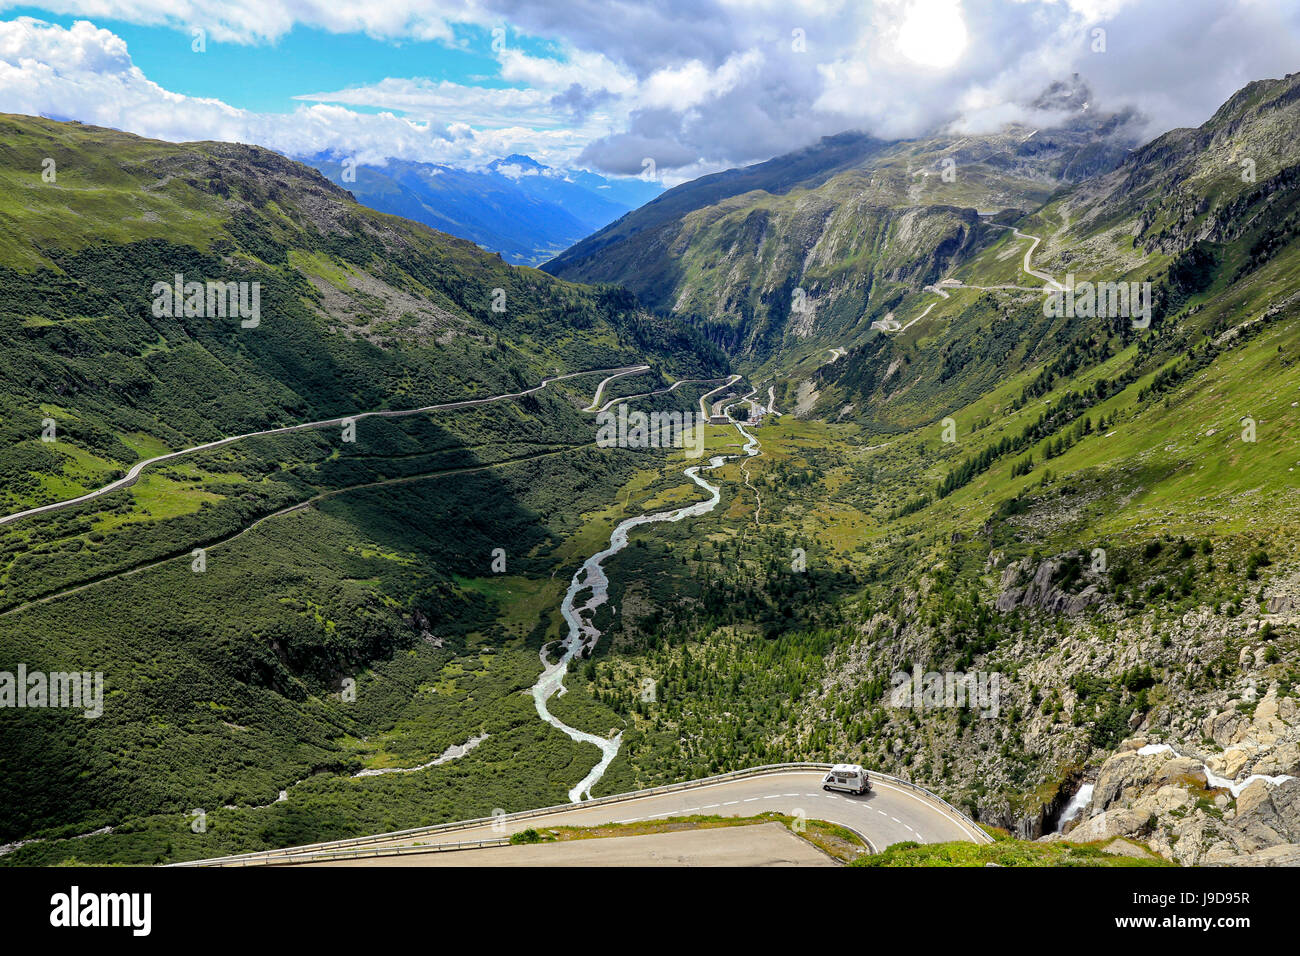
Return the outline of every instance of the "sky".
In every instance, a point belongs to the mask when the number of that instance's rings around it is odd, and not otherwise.
[[[668,186],[724,168],[758,162],[852,128],[889,138],[995,129],[1007,122],[1040,122],[1031,101],[1051,83],[1079,73],[1093,91],[1096,110],[1138,109],[1150,135],[1206,121],[1221,102],[1249,81],[1300,70],[1300,0],[380,0],[55,0],[40,7],[0,3],[0,111],[73,119],[172,141],[211,139],[256,143],[296,157],[329,153],[375,164],[393,158],[476,168],[516,152],[560,169],[586,168],[606,175],[655,177]]]

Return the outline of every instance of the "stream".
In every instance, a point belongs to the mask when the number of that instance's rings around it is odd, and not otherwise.
[[[588,558],[573,575],[561,606],[561,613],[569,628],[567,635],[560,642],[563,652],[558,661],[552,664],[547,659],[546,646],[541,651],[543,671],[531,691],[540,717],[575,741],[593,744],[601,750],[601,759],[584,778],[569,791],[569,800],[575,804],[591,797],[591,789],[601,778],[617,754],[621,744],[621,731],[608,738],[584,732],[565,724],[549,711],[547,702],[553,695],[566,693],[563,683],[570,661],[588,645],[593,648],[601,633],[592,622],[596,610],[608,600],[608,580],[602,567],[604,561],[627,547],[632,528],[651,523],[674,522],[710,513],[721,500],[720,488],[700,476],[700,470],[715,470],[735,455],[712,456],[707,465],[694,465],[686,468],[682,473],[710,495],[708,499],[674,510],[634,516],[619,523],[611,534],[609,546]],[[734,419],[731,423],[747,441],[743,447],[744,455],[751,457],[758,453],[759,441]],[[579,595],[589,590],[591,594],[581,606],[577,604]]]

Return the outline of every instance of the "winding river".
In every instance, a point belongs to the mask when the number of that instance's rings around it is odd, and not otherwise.
[[[584,778],[569,791],[570,801],[576,803],[591,797],[591,789],[601,778],[617,754],[621,744],[621,731],[608,738],[584,732],[565,724],[549,711],[547,702],[553,695],[566,693],[563,683],[570,661],[588,645],[593,648],[601,633],[592,622],[596,610],[608,600],[608,579],[602,567],[604,561],[627,547],[632,528],[651,523],[674,522],[710,513],[721,500],[720,488],[701,477],[700,472],[717,469],[736,454],[712,457],[708,464],[687,467],[682,473],[710,495],[707,499],[675,510],[634,516],[619,523],[611,534],[609,546],[588,558],[573,575],[561,606],[561,613],[568,626],[568,634],[559,642],[563,652],[556,663],[548,662],[546,646],[541,651],[543,671],[531,691],[539,716],[575,741],[593,744],[601,750],[601,759]],[[733,418],[732,424],[746,440],[744,454],[751,457],[758,454],[759,441]],[[577,603],[580,595],[590,592],[581,606]]]

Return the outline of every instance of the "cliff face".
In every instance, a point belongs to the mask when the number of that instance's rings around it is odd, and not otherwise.
[[[1019,608],[1036,609],[1055,614],[1077,615],[1103,599],[1097,584],[1103,578],[1090,572],[1079,571],[1088,583],[1074,593],[1061,586],[1063,579],[1071,568],[1082,568],[1083,556],[1077,551],[1035,563],[1028,558],[1012,562],[1004,569],[1000,583],[1001,590],[994,604],[999,612],[1008,613]]]
[[[1199,726],[1210,756],[1149,741],[1145,735],[1127,740],[1100,768],[1091,802],[1063,834],[1046,838],[1084,842],[1121,836],[1139,839],[1161,855],[1187,865],[1224,863],[1281,865],[1300,851],[1300,709],[1292,697],[1279,698],[1276,684],[1259,701],[1237,701],[1231,709],[1210,711]]]
[[[1063,215],[1076,239],[1113,228],[1134,238],[1134,245],[1148,254],[1178,255],[1201,241],[1230,242],[1242,233],[1265,208],[1294,202],[1300,151],[1294,132],[1300,100],[1300,74],[1251,83],[1233,96],[1201,128],[1173,130],[1132,152],[1118,167],[1079,185],[1062,204]]]

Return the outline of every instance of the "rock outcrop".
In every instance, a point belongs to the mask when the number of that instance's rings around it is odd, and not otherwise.
[[[1001,592],[996,601],[996,609],[1002,613],[1008,613],[1018,608],[1033,608],[1052,613],[1072,615],[1080,613],[1104,598],[1096,584],[1088,582],[1076,593],[1062,587],[1059,583],[1070,564],[1080,567],[1083,559],[1078,551],[1067,553],[1041,561],[1035,566],[1032,560],[1027,558],[1008,564],[1002,574],[1000,584]],[[1081,580],[1087,581],[1089,574],[1080,570]]]
[[[1249,714],[1236,709],[1208,715],[1202,722],[1203,737],[1224,749],[1208,756],[1178,752],[1175,748],[1139,737],[1125,741],[1101,766],[1089,806],[1065,833],[1043,838],[1087,842],[1123,837],[1140,840],[1159,854],[1185,864],[1280,865],[1299,859],[1300,827],[1300,711],[1293,697],[1280,697],[1274,684]]]

